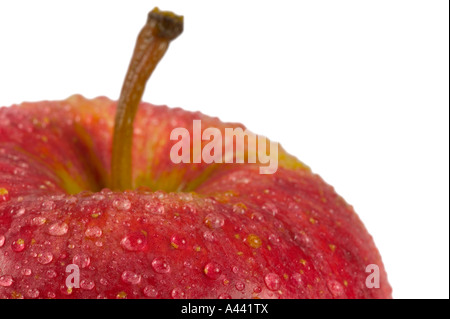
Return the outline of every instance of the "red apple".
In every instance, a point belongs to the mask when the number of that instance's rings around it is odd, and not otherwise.
[[[138,43],[150,32],[148,64],[135,64],[140,52],[138,44],[118,104],[104,97],[88,100],[77,94],[65,100],[23,104],[0,109],[0,298],[391,298],[391,291],[381,259],[372,239],[351,206],[317,175],[297,159],[279,148],[278,169],[274,174],[260,174],[260,163],[173,163],[170,152],[175,142],[169,139],[171,132],[178,127],[186,128],[192,137],[194,120],[201,120],[203,132],[208,127],[218,128],[224,135],[226,128],[244,127],[238,124],[221,122],[205,115],[140,102],[145,81],[174,36],[161,31],[174,29],[172,14],[153,11],[153,17],[141,33]],[[67,286],[72,264],[79,268],[80,288]],[[380,284],[378,288],[366,284],[370,275]],[[377,273],[365,272],[368,265],[375,265]],[[128,129],[120,125],[120,114]],[[177,18],[177,33],[182,32]]]

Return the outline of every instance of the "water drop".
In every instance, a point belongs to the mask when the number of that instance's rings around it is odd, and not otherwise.
[[[60,236],[64,235],[68,232],[68,228],[69,228],[67,224],[63,222],[55,222],[49,226],[48,231],[49,234],[55,236]]]
[[[16,218],[21,216],[24,215],[25,211],[26,211],[25,208],[21,208],[19,209],[15,212],[14,217],[16,217]]]
[[[237,203],[233,205],[233,212],[237,214],[243,215],[246,211],[247,210],[247,206],[245,204],[241,203]]]
[[[4,244],[6,239],[4,235],[0,235],[0,246],[1,248]]]
[[[278,245],[281,241],[281,239],[275,234],[270,234],[268,238],[269,242],[273,245]]]
[[[50,263],[53,259],[53,254],[50,252],[46,252],[38,254],[37,259],[37,261],[41,264],[45,264],[43,265]]]
[[[146,203],[145,206],[144,205],[146,211],[150,213],[160,215],[164,214],[165,210],[164,206],[159,204],[156,204],[152,202],[148,202],[150,203]]]
[[[212,229],[214,229],[221,228],[224,224],[225,221],[223,216],[213,213],[207,215],[204,220],[205,225]]]
[[[122,239],[120,243],[123,248],[129,251],[140,251],[145,249],[147,245],[147,238],[144,233],[138,232],[134,232],[136,233],[131,233],[127,235]]]
[[[3,287],[8,287],[12,285],[14,281],[12,277],[13,276],[8,275],[4,275],[0,277],[0,286]]]
[[[51,269],[46,272],[46,276],[50,279],[54,278],[58,275],[57,274],[54,270]]]
[[[39,217],[34,217],[31,221],[31,225],[38,226],[40,226],[46,223],[47,219],[41,216],[37,216]]]
[[[12,243],[11,246],[12,250],[16,252],[22,252],[25,248],[25,241],[22,239],[18,239]]]
[[[281,284],[281,280],[279,276],[277,274],[273,273],[269,273],[265,276],[264,280],[266,285],[269,290],[274,291],[278,290],[280,288]]]
[[[245,289],[245,284],[242,282],[238,282],[235,284],[235,288],[239,291],[241,291]]]
[[[119,210],[125,211],[129,210],[131,206],[131,202],[129,200],[125,199],[117,199],[113,201],[113,206]]]
[[[93,227],[88,227],[85,232],[86,237],[91,238],[97,238],[102,236],[102,230],[97,226],[91,226]]]
[[[81,268],[85,268],[89,266],[90,262],[90,257],[84,254],[78,254],[74,256],[72,260],[72,263],[77,265]]]
[[[80,283],[80,288],[84,289],[85,290],[92,290],[95,286],[95,285],[94,281],[86,280],[82,280]]]
[[[3,202],[9,201],[10,197],[8,190],[4,188],[0,188],[0,203]]]
[[[21,274],[24,276],[30,276],[32,274],[32,270],[28,268],[24,268],[23,270],[22,268]]]
[[[179,235],[175,234],[176,235],[172,235],[171,240],[171,246],[175,248],[176,249],[182,249],[186,248],[186,245],[187,243],[185,238]]]
[[[53,210],[55,206],[55,203],[53,201],[49,200],[44,200],[46,201],[42,202],[41,207],[45,210]]]
[[[206,264],[204,268],[204,272],[206,276],[210,279],[215,280],[219,278],[221,274],[221,270],[220,265],[214,262],[209,262],[211,263]]]
[[[154,270],[158,273],[162,274],[169,273],[170,271],[170,266],[166,261],[166,260],[160,257],[156,257],[152,262],[152,266]]]
[[[304,286],[303,281],[301,274],[297,273],[293,273],[290,278],[296,288],[300,288]]]
[[[29,289],[26,294],[28,298],[34,299],[38,298],[40,293],[38,289]]]
[[[219,299],[232,299],[232,298],[229,294],[225,293],[223,293],[219,295],[218,298]]]
[[[334,297],[340,297],[344,293],[344,289],[342,285],[342,284],[335,280],[328,280],[327,283],[327,287]]]
[[[131,271],[124,271],[121,276],[122,281],[129,284],[135,285],[140,283],[141,281],[141,275],[139,275]]]
[[[100,284],[101,284],[105,286],[108,286],[109,284],[108,280],[104,278],[102,278],[99,280]]]
[[[143,291],[144,295],[149,298],[156,298],[158,295],[158,291],[153,286],[149,285],[143,289]]]
[[[185,293],[182,289],[178,288],[174,288],[171,293],[171,297],[174,299],[185,299],[186,297]]]
[[[257,249],[261,247],[262,243],[261,239],[257,235],[253,234],[249,234],[246,239],[248,245],[253,248]]]

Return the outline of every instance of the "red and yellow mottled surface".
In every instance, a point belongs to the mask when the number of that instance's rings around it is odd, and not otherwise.
[[[227,127],[244,127],[238,124],[224,123],[201,114],[142,103],[135,121],[133,152],[133,180],[136,191],[115,192],[109,191],[111,148],[115,102],[102,98],[87,100],[80,96],[74,96],[65,101],[30,103],[0,109],[0,297],[9,298],[391,298],[391,291],[381,259],[372,239],[351,207],[333,189],[307,167],[280,148],[278,156],[279,170],[273,175],[259,174],[259,164],[173,164],[170,158],[170,150],[175,142],[168,139],[173,128],[184,127],[191,131],[193,119],[202,119],[202,128],[216,127],[223,131]],[[66,268],[71,263],[80,267],[81,287],[69,289],[65,286]],[[366,288],[366,267],[371,263],[380,267],[380,288]]]

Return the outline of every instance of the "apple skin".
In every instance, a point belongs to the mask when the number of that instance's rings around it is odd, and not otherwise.
[[[49,101],[30,103],[0,109],[0,298],[391,298],[391,291],[380,255],[371,237],[351,206],[317,175],[301,162],[280,148],[278,171],[272,175],[259,174],[259,166],[254,164],[173,164],[168,153],[174,143],[169,137],[173,127],[184,127],[191,131],[193,119],[202,119],[202,128],[244,127],[238,124],[226,123],[199,113],[141,103],[134,126],[133,155],[133,173],[134,191],[116,192],[109,190],[112,135],[116,103],[104,97],[89,100],[77,95],[63,101]],[[69,289],[65,286],[68,264],[78,264],[81,278],[80,288]],[[366,288],[366,267],[375,263],[380,269],[380,288]]]

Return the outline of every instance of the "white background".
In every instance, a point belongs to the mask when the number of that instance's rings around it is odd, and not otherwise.
[[[137,34],[146,19],[147,12],[155,6],[185,15],[185,32],[173,44],[148,83],[144,101],[192,110],[216,116],[225,121],[241,122],[254,132],[268,136],[310,166],[338,191],[356,210],[372,235],[383,257],[396,298],[449,298],[449,15],[447,0],[408,1],[231,1],[5,1],[0,2],[0,105],[47,99],[63,99],[78,92],[90,98],[101,95],[117,99]]]

